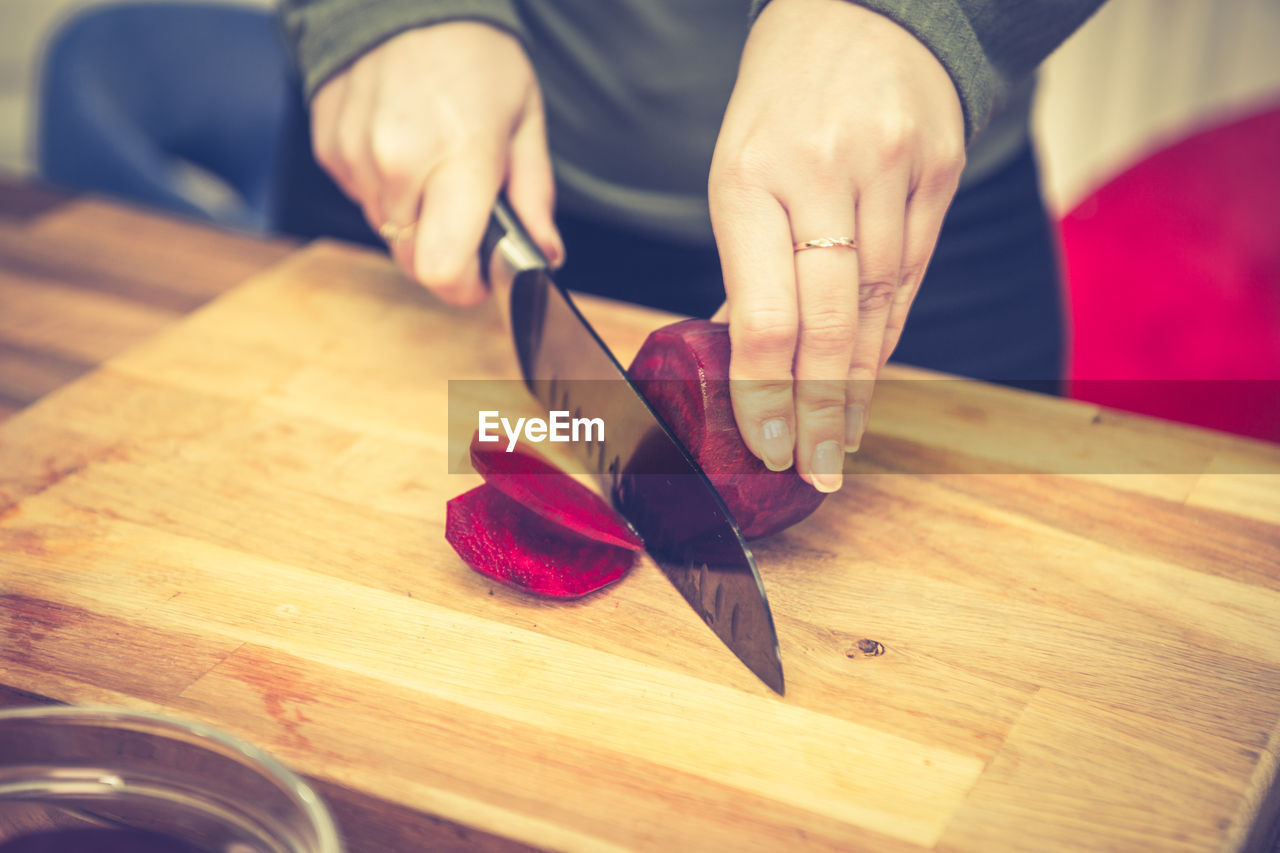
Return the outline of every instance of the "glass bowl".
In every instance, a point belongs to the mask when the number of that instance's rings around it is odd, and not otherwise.
[[[0,710],[0,853],[297,853],[341,853],[342,848],[332,820],[320,797],[298,776],[258,748],[209,726],[156,714],[120,709],[61,706]]]

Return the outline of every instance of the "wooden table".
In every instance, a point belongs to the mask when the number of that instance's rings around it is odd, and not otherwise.
[[[447,379],[514,375],[494,312],[444,309],[373,253],[341,245],[258,242],[105,204],[10,187],[0,194],[0,395],[11,413],[0,429],[0,693],[8,703],[51,700],[151,708],[210,722],[259,743],[319,783],[353,849],[824,850],[1269,849],[1280,821],[1280,448],[976,383],[928,381],[883,386],[863,451],[850,460],[847,486],[809,521],[756,548],[780,634],[788,695],[774,696],[724,649],[647,560],[618,585],[575,604],[532,601],[467,570],[443,541],[444,502],[477,479],[447,472]],[[624,360],[663,315],[591,299],[586,310]],[[1045,459],[1078,461],[1084,473],[1046,473]]]

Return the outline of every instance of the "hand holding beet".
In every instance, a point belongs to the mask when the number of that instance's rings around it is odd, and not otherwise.
[[[802,480],[794,466],[782,471],[771,471],[744,443],[733,413],[729,375],[730,347],[728,325],[695,319],[673,324],[653,332],[640,349],[628,372],[649,402],[694,457],[724,500],[747,540],[769,536],[788,528],[815,511],[826,496]]]
[[[956,85],[934,53],[909,30],[861,4],[834,0],[769,0],[751,30],[716,145],[709,177],[710,214],[721,258],[728,302],[722,318],[732,323],[734,408],[746,442],[776,470],[794,465],[804,479],[827,493],[840,489],[845,451],[858,448],[866,424],[873,383],[896,345],[935,244],[964,163],[965,125]],[[795,244],[823,238],[854,239],[856,250],[844,244],[796,253]]]

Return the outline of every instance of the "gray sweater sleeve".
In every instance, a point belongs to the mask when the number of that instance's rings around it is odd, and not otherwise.
[[[323,83],[371,49],[395,35],[416,27],[457,20],[481,21],[505,30],[523,41],[526,37],[512,0],[342,0],[280,0],[280,16],[296,66],[301,72],[305,96],[309,100]]]
[[[966,140],[971,142],[1019,85],[1060,44],[1099,8],[1105,0],[851,0],[898,23],[928,47],[948,72],[958,92],[964,113]],[[753,0],[752,15],[757,15],[770,0]]]

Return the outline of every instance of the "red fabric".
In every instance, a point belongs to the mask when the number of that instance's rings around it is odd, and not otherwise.
[[[1060,222],[1073,328],[1069,374],[1071,395],[1078,399],[1280,442],[1280,112],[1278,108],[1195,134],[1142,160],[1085,199]]]

